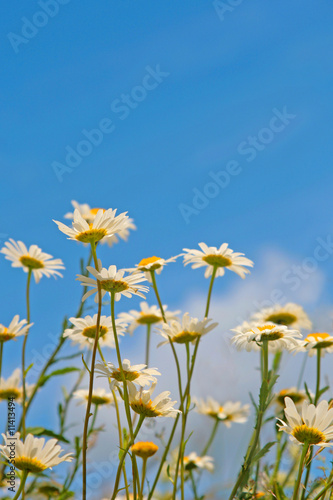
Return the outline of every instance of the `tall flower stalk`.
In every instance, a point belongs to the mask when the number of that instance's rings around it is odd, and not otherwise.
[[[25,333],[22,349],[22,384],[23,388],[22,405],[22,437],[24,441],[26,434],[26,422],[25,424],[26,416],[26,376],[25,359],[26,347],[28,336],[29,330]],[[27,320],[28,324],[30,324],[30,287],[32,272],[32,268],[29,268],[27,279],[26,292],[26,298]]]

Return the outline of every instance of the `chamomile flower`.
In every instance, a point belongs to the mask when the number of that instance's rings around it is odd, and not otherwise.
[[[125,241],[127,241],[129,234],[129,229],[135,230],[137,229],[132,218],[128,218],[124,223],[124,227],[119,231],[115,234],[107,238],[103,238],[100,242],[102,244],[107,243],[110,247],[119,241],[119,237]],[[83,219],[87,221],[88,224],[92,224],[99,210],[105,211],[104,209],[96,208],[92,208],[87,204],[80,204],[74,200],[70,203],[72,203],[73,207],[79,211]],[[67,219],[74,219],[74,212],[67,212],[64,217]]]
[[[254,314],[251,319],[258,324],[263,324],[268,322],[273,323],[279,325],[283,325],[297,329],[311,329],[312,324],[308,316],[300,305],[293,303],[288,303],[283,306],[277,304],[272,307],[265,308]]]
[[[92,349],[93,347],[96,334],[97,320],[97,313],[93,317],[89,315],[83,318],[77,318],[73,317],[68,320],[73,324],[73,327],[65,330],[62,337],[68,337],[74,344],[78,344],[82,348],[87,347]],[[108,347],[115,348],[114,335],[111,318],[106,316],[100,316],[99,339],[99,343],[101,347]],[[117,336],[123,335],[127,327],[128,324],[117,318],[116,322]]]
[[[15,440],[15,461],[13,465],[17,468],[23,471],[27,471],[33,473],[39,473],[47,469],[57,465],[64,461],[69,462],[72,460],[72,454],[70,453],[60,456],[60,453],[63,451],[57,443],[57,439],[51,439],[45,443],[45,438],[37,438],[30,434],[27,435],[24,442],[19,439],[20,434],[16,432],[15,436],[6,437],[6,435],[2,434],[5,444],[0,446],[0,452],[6,459],[10,459],[11,453],[10,447],[12,442]]]
[[[249,259],[245,257],[243,253],[235,252],[229,248],[227,243],[223,243],[219,248],[215,247],[209,247],[204,243],[198,243],[201,250],[193,249],[183,249],[185,253],[184,255],[184,265],[191,264],[193,270],[202,267],[208,267],[205,271],[205,277],[207,278],[211,276],[215,267],[216,269],[216,277],[225,275],[225,268],[238,274],[241,278],[245,278],[245,275],[251,273],[246,267],[253,267],[253,262]]]
[[[259,326],[253,326],[249,331],[245,332],[241,329],[233,329],[236,333],[231,340],[238,350],[246,349],[247,351],[256,350],[263,345],[263,341],[267,341],[269,352],[276,352],[285,349],[290,351],[299,345],[299,339],[302,338],[301,333],[296,330],[292,330],[283,325],[276,325],[273,323],[269,323]]]
[[[18,367],[8,379],[0,378],[0,400],[7,400],[12,397],[16,399],[14,400],[19,403],[22,401],[23,393],[23,389],[21,385],[22,378],[21,375],[21,371]],[[26,384],[26,393],[28,398],[34,389],[34,385],[30,385]]]
[[[274,400],[276,403],[278,407],[280,407],[284,408],[285,406],[285,398],[287,397],[291,399],[294,403],[296,407],[297,407],[301,406],[304,401],[307,400],[307,395],[305,391],[304,390],[300,390],[295,387],[292,387],[284,389],[281,390],[275,395]],[[314,396],[310,391],[310,396],[312,397]]]
[[[65,269],[65,268],[61,259],[54,259],[51,255],[44,252],[36,245],[30,245],[29,250],[23,242],[10,239],[0,251],[0,253],[4,254],[6,259],[12,261],[12,267],[21,267],[25,273],[31,271],[35,279],[35,282],[38,283],[42,276],[51,277],[62,276],[58,269]]]
[[[301,414],[299,414],[294,403],[291,398],[285,397],[285,404],[286,406],[284,412],[288,423],[278,419],[279,430],[285,432],[290,435],[290,440],[298,444],[302,444],[306,443],[310,445],[316,445],[322,447],[326,447],[333,446],[333,442],[329,442],[333,439],[333,409],[329,409],[328,401],[323,400],[316,406],[304,400],[302,407]]]
[[[208,456],[201,456],[203,457],[198,456],[196,452],[192,452],[188,455],[184,457],[184,466],[186,471],[190,471],[199,469],[204,470],[208,470],[209,472],[213,472],[214,470],[214,461],[212,457]]]
[[[156,382],[156,377],[162,374],[155,368],[146,368],[146,364],[131,365],[129,359],[124,359],[122,362],[122,367],[125,378],[128,382],[133,382],[141,387],[148,385],[152,382]],[[106,377],[111,380],[110,383],[110,389],[113,390],[115,386],[121,387],[122,380],[120,368],[109,361],[106,365],[101,362],[96,363],[95,371],[96,370],[100,377]]]
[[[3,326],[5,325],[0,324],[0,342],[5,342],[9,340],[15,339],[20,336],[26,335],[29,329],[34,323],[28,324],[26,319],[19,321],[19,315],[15,315],[8,327]]]
[[[161,329],[158,330],[161,335],[167,340],[159,344],[160,345],[169,344],[169,339],[173,342],[181,344],[189,342],[195,343],[196,340],[209,332],[219,324],[217,323],[208,323],[212,320],[208,318],[201,320],[197,318],[190,318],[189,313],[185,313],[181,322],[177,320],[172,320],[168,323],[163,324]]]
[[[152,278],[151,274],[154,270],[158,274],[160,274],[165,266],[169,263],[175,262],[179,255],[166,259],[155,256],[150,257],[142,259],[134,268],[129,269],[129,271],[134,272],[144,272],[146,279],[150,282],[152,282]]]
[[[131,450],[134,455],[138,456],[144,460],[148,459],[152,456],[157,452],[159,448],[155,443],[151,442],[144,442],[140,441],[131,446]]]
[[[102,209],[98,210],[93,222],[89,223],[83,218],[78,209],[75,209],[74,214],[74,219],[72,223],[72,227],[69,227],[62,223],[57,221],[53,221],[58,225],[59,230],[68,236],[70,240],[79,241],[83,243],[96,243],[103,239],[107,239],[118,233],[126,228],[126,222],[128,218],[124,212],[116,217],[116,210],[109,209],[104,211]]]
[[[107,393],[105,389],[101,388],[94,388],[91,403],[97,406],[105,405],[109,405],[114,403],[114,399],[112,393]],[[86,404],[88,400],[89,391],[84,389],[74,391],[73,396],[78,400],[78,404]]]
[[[180,411],[172,407],[177,402],[171,400],[169,391],[164,391],[152,400],[151,398],[156,386],[156,382],[153,382],[151,387],[147,390],[137,389],[135,385],[131,382],[128,382],[129,399],[130,405],[134,412],[149,418],[158,417],[170,417],[175,418]]]
[[[150,306],[145,302],[140,302],[140,307],[141,311],[131,310],[127,313],[119,313],[118,318],[129,324],[127,331],[132,334],[137,327],[141,325],[150,325],[158,323],[163,321],[160,309],[156,305]],[[167,310],[167,306],[163,304],[163,307],[167,321],[178,318],[176,317],[180,312],[179,310],[172,312]]]
[[[333,353],[333,336],[327,333],[312,333],[307,335],[303,342],[294,350],[300,352],[307,352],[309,356],[317,355],[319,349],[322,356],[326,353]]]
[[[230,427],[232,422],[239,423],[245,423],[248,419],[250,408],[248,404],[242,405],[241,402],[234,402],[228,401],[222,404],[218,402],[211,397],[208,397],[206,401],[202,399],[199,400],[195,399],[194,400],[196,407],[196,411],[201,414],[206,415],[214,419],[221,421],[228,427]]]
[[[139,283],[146,281],[143,273],[136,273],[125,276],[126,270],[122,269],[118,270],[115,265],[111,265],[108,269],[102,267],[100,260],[98,272],[95,268],[88,266],[87,270],[92,274],[94,278],[87,277],[79,274],[77,280],[79,280],[83,286],[92,287],[83,297],[81,301],[85,301],[89,297],[95,293],[97,294],[97,280],[100,284],[103,298],[106,293],[115,293],[115,301],[119,301],[122,295],[129,298],[133,295],[137,295],[143,298],[146,298],[143,294],[149,291],[148,287]],[[95,302],[98,302],[98,297],[96,294]]]

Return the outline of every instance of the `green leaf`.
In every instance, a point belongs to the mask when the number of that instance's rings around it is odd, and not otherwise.
[[[305,381],[304,383],[305,391],[309,400],[309,401],[312,405],[313,402],[310,392],[306,383]]]
[[[25,378],[31,368],[33,367],[33,363],[32,363],[25,369],[24,374]]]
[[[264,456],[267,454],[270,449],[275,443],[275,440],[274,442],[270,442],[265,445],[253,458],[252,463],[253,463],[259,460]]]
[[[54,364],[55,363],[62,361],[73,359],[82,355],[82,353],[80,352],[78,352],[71,355],[59,357],[54,360]]]
[[[249,396],[251,400],[252,404],[254,407],[257,413],[258,411],[258,407],[251,392],[250,391]]]
[[[53,432],[53,431],[46,429],[42,427],[30,427],[26,429],[26,432],[29,433],[33,434],[35,436],[45,436],[57,439],[59,441],[67,443],[71,443],[68,439],[61,435]]]
[[[318,399],[331,387],[328,386],[326,386],[320,390],[318,394]]]
[[[56,370],[47,375],[46,375],[41,379],[40,383],[40,387],[44,385],[48,380],[54,376],[57,376],[62,375],[76,371],[80,371],[80,369],[76,367],[68,367],[57,370]]]

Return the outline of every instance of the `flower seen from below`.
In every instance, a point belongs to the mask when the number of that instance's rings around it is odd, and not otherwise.
[[[248,404],[242,405],[241,402],[234,402],[228,401],[222,404],[218,402],[211,397],[208,397],[206,401],[202,399],[194,399],[195,407],[196,411],[201,414],[206,415],[214,419],[218,420],[222,422],[228,427],[230,427],[232,422],[239,423],[245,423],[248,419],[250,411],[250,407]]]
[[[0,324],[0,342],[6,342],[10,340],[15,340],[18,336],[26,335],[29,329],[34,323],[27,324],[27,320],[24,319],[20,321],[19,319],[19,315],[15,315],[8,327],[3,326],[5,325]]]
[[[151,398],[156,386],[156,382],[153,382],[152,386],[147,390],[137,389],[132,382],[128,382],[129,398],[130,405],[133,411],[148,418],[159,417],[170,417],[175,418],[180,411],[172,407],[177,402],[171,400],[169,391],[164,391],[152,400]]]
[[[133,382],[141,387],[148,385],[152,382],[156,382],[156,376],[160,376],[160,372],[155,368],[146,368],[146,364],[131,365],[129,359],[124,359],[122,362],[122,368],[126,381]],[[117,366],[110,362],[106,364],[100,362],[96,364],[96,372],[99,377],[105,377],[110,379],[110,389],[113,390],[115,386],[122,387],[122,378],[120,369]]]
[[[158,330],[162,337],[163,337],[167,340],[159,344],[160,345],[169,344],[169,339],[173,342],[181,344],[189,342],[195,343],[198,338],[208,333],[218,325],[218,323],[210,323],[211,319],[207,318],[200,320],[197,318],[190,318],[189,313],[185,313],[181,322],[177,320],[172,320],[168,323],[163,324],[161,328]]]
[[[131,310],[127,313],[120,313],[118,317],[129,324],[127,331],[132,334],[137,327],[141,325],[150,325],[158,323],[163,321],[163,319],[160,310],[156,305],[150,306],[145,302],[140,302],[140,311]],[[163,307],[167,321],[178,318],[176,317],[180,312],[179,310],[172,312],[167,310],[167,306],[165,304]]]
[[[283,306],[277,304],[272,307],[265,308],[256,313],[252,315],[251,320],[255,323],[259,324],[272,323],[279,325],[283,325],[297,329],[304,329],[311,330],[312,324],[308,316],[300,305],[293,303],[288,303]]]
[[[258,326],[253,326],[245,333],[243,327],[232,330],[237,333],[232,337],[231,341],[236,347],[238,351],[244,349],[248,351],[255,350],[263,346],[263,342],[266,341],[268,346],[269,352],[276,352],[284,349],[290,351],[301,344],[299,339],[303,337],[299,331],[290,329],[286,326],[282,325],[275,325],[273,322]]]

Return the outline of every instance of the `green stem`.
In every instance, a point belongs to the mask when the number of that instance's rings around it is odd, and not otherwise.
[[[149,360],[150,344],[151,328],[151,324],[147,324],[146,342],[146,350],[145,359],[145,363],[147,366],[148,368],[149,364]]]
[[[211,298],[213,286],[217,270],[217,266],[214,266],[211,278],[208,294],[205,312],[205,318],[208,318],[209,311]]]
[[[0,380],[1,378],[2,371],[2,367],[3,351],[3,346],[4,342],[2,340],[0,343]]]
[[[26,434],[26,427],[25,423],[26,415],[26,385],[25,362],[25,354],[28,335],[29,331],[27,331],[24,337],[23,345],[22,350],[22,384],[23,388],[22,401],[22,440],[24,441]],[[27,320],[28,325],[30,323],[30,286],[32,273],[32,269],[30,267],[29,269],[27,278],[26,293]]]
[[[190,475],[192,486],[194,497],[195,500],[199,500],[199,498],[196,487],[195,481],[193,476],[193,472],[191,471],[190,470]]]
[[[301,479],[303,471],[303,466],[305,458],[309,448],[309,444],[308,443],[304,443],[301,456],[297,478],[295,484],[292,500],[297,500],[298,498],[298,493],[301,481]]]
[[[13,500],[18,500],[22,492],[23,495],[24,493],[24,489],[26,481],[28,475],[28,471],[26,470],[25,469],[22,473],[22,475],[19,489],[16,494]]]
[[[145,458],[143,459],[142,472],[141,485],[139,493],[139,500],[143,500],[144,487],[145,481],[146,472],[147,458]]]
[[[208,451],[215,437],[220,421],[217,418],[216,420],[212,430],[211,434],[203,450],[202,451],[201,456],[205,456]]]
[[[91,409],[93,391],[94,377],[95,363],[99,337],[102,302],[101,286],[99,281],[97,279],[98,307],[96,326],[96,331],[93,348],[92,355],[91,365],[89,377],[89,388],[87,405],[83,433],[82,456],[82,500],[86,500],[87,488],[86,489],[87,467],[87,457],[88,435],[88,431],[89,419],[91,415],[90,411]],[[94,242],[91,242],[91,249],[93,257],[96,270],[98,270],[98,262],[96,252],[96,246]]]

